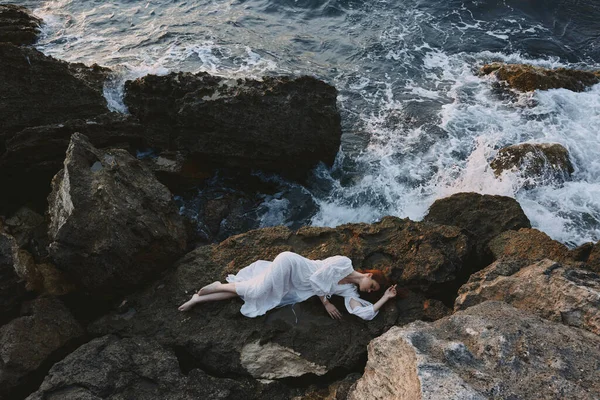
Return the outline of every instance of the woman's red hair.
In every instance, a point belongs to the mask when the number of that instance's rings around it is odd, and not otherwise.
[[[369,273],[372,274],[372,279],[376,281],[380,286],[381,289],[385,288],[391,285],[392,283],[390,279],[388,277],[384,272],[380,270],[370,269],[365,269],[357,271],[365,274]]]

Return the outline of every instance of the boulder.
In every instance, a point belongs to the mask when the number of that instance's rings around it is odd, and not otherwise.
[[[8,42],[17,45],[30,45],[37,41],[42,21],[38,18],[32,15],[25,7],[8,4],[0,4],[0,42]]]
[[[481,73],[485,75],[493,74],[499,80],[505,83],[509,88],[524,92],[539,90],[545,90],[562,88],[578,92],[582,92],[588,87],[600,82],[600,71],[593,72],[567,69],[563,68],[553,69],[549,69],[523,64],[511,64],[493,63],[482,66]]]
[[[572,258],[569,249],[563,244],[550,238],[548,235],[536,229],[523,228],[517,231],[505,231],[494,238],[489,242],[488,247],[493,256],[494,260],[505,259],[512,259],[536,261],[546,258],[556,261],[570,261]]]
[[[49,234],[50,239],[49,252],[57,267],[80,285],[85,291],[108,299],[118,296],[153,277],[159,272],[169,268],[174,260],[186,250],[186,234],[184,225],[168,189],[158,182],[152,173],[126,151],[119,149],[99,150],[93,147],[84,135],[74,134],[68,149],[63,168],[52,181],[53,190],[49,198],[49,212],[50,217]]]
[[[436,200],[429,209],[428,214],[424,217],[424,221],[440,224],[457,226],[469,232],[475,244],[479,266],[487,266],[492,259],[487,246],[490,240],[504,231],[514,230],[531,227],[530,222],[517,201],[513,198],[502,196],[483,195],[475,193],[458,193],[451,196]]]
[[[19,257],[19,249],[17,243],[13,237],[7,234],[0,232],[0,325],[1,325],[17,315],[20,305],[27,296],[27,291],[25,287],[25,283],[16,272],[15,265],[20,262]]]
[[[47,256],[47,252],[46,248],[48,244],[47,231],[47,224],[45,218],[41,215],[30,209],[25,207],[21,207],[5,221],[5,231],[14,237],[19,247],[28,251],[34,256],[38,263]]]
[[[80,326],[66,308],[59,300],[52,298],[39,298],[29,303],[24,305],[23,316],[15,319],[0,328],[0,392],[15,397],[24,392],[30,391],[40,383],[36,380],[39,369],[49,365],[63,357],[77,345],[84,332]]]
[[[262,81],[248,80],[231,80],[210,75],[203,72],[198,74],[184,73],[172,73],[166,76],[151,75],[126,83],[124,101],[132,114],[140,119],[149,131],[153,148],[182,151],[201,161],[208,170],[218,167],[229,167],[239,169],[260,169],[302,178],[320,161],[329,165],[333,163],[341,142],[341,124],[336,102],[337,92],[335,88],[314,78],[302,77],[294,79],[282,77],[264,77]]]
[[[503,148],[499,150],[496,156],[490,163],[490,165],[498,177],[506,170],[517,170],[523,178],[526,178],[526,187],[533,187],[538,184],[557,183],[563,183],[569,179],[574,170],[569,158],[569,154],[566,148],[559,144],[536,144],[524,143]]]
[[[65,155],[71,136],[76,132],[86,135],[94,146],[102,148],[108,147],[125,149],[135,154],[138,149],[146,147],[141,125],[131,117],[115,113],[107,113],[87,119],[77,119],[64,121],[60,123],[27,128],[15,134],[5,142],[5,153],[0,155],[0,186],[7,187],[19,187],[21,190],[10,190],[2,200],[3,204],[18,206],[27,203],[39,210],[45,210],[47,206],[46,199],[51,190],[50,182],[55,174],[62,168]],[[25,181],[28,185],[21,185]]]
[[[0,154],[4,153],[5,142],[11,139],[14,134],[26,128],[63,122],[74,119],[84,119],[108,112],[106,101],[103,96],[103,83],[109,70],[95,65],[89,68],[81,64],[70,64],[45,55],[35,49],[16,46],[8,43],[0,43],[0,90],[5,100],[0,105]]]
[[[218,400],[255,399],[267,398],[284,400],[288,398],[286,390],[279,385],[275,388],[269,388],[257,382],[212,377],[197,369],[182,373],[181,362],[172,351],[165,348],[153,340],[141,338],[120,338],[109,335],[91,341],[85,344],[54,365],[37,391],[29,396],[27,400],[42,400],[58,398],[66,400],[93,399],[101,399],[114,400],[128,398],[140,400],[173,400],[212,399]]]
[[[600,273],[600,241],[593,246],[593,248],[589,256],[586,261],[586,268],[587,268],[593,271]]]
[[[592,400],[600,397],[600,371],[597,366],[600,355],[600,338],[590,332],[551,322],[526,313],[502,302],[488,301],[432,323],[416,322],[404,327],[394,327],[369,344],[367,365],[363,376],[349,394],[348,400],[389,399],[543,399],[575,398]]]
[[[556,262],[546,259],[522,268],[515,262],[497,261],[483,270],[471,275],[469,281],[459,289],[459,294],[455,303],[455,310],[462,310],[488,300],[494,300],[505,301],[513,306],[554,322],[558,322],[584,329],[600,336],[600,275],[587,270],[567,268]]]
[[[438,291],[446,284],[454,287],[456,277],[470,248],[467,238],[456,228],[387,217],[375,224],[347,224],[334,229],[309,227],[294,232],[284,227],[265,228],[232,237],[219,244],[199,248],[186,255],[177,263],[175,271],[138,294],[129,297],[120,309],[94,322],[89,328],[96,336],[115,333],[121,336],[142,336],[155,338],[164,345],[181,350],[194,366],[217,376],[249,376],[260,379],[305,381],[308,377],[321,376],[326,382],[348,373],[360,371],[364,363],[367,343],[396,323],[407,323],[419,318],[431,320],[446,315],[447,309],[439,302],[417,293],[387,304],[377,318],[368,322],[347,314],[341,298],[333,297],[332,301],[345,315],[342,321],[330,319],[317,297],[301,303],[273,310],[258,318],[247,318],[239,313],[241,303],[238,299],[201,305],[186,313],[177,312],[177,307],[201,287],[215,280],[219,280],[258,259],[272,260],[279,252],[291,250],[313,259],[319,259],[338,254],[348,255],[353,261],[355,268],[383,268],[402,285],[412,285],[415,289],[431,287]]]

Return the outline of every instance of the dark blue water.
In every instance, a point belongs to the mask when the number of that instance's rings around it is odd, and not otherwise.
[[[600,85],[582,93],[557,90],[520,95],[516,101],[499,99],[492,91],[490,79],[476,76],[477,68],[489,61],[524,62],[540,66],[600,69],[600,1],[364,1],[269,0],[227,1],[65,1],[10,1],[31,6],[48,23],[38,49],[57,58],[106,65],[118,71],[118,78],[106,84],[106,99],[115,110],[127,112],[121,102],[123,80],[151,73],[163,74],[172,71],[205,71],[226,76],[261,76],[267,74],[314,75],[336,86],[340,93],[338,100],[342,112],[344,137],[336,165],[331,169],[317,168],[309,186],[295,189],[310,195],[318,206],[310,221],[314,224],[334,226],[345,222],[374,221],[386,214],[421,219],[434,199],[464,190],[511,196],[519,201],[535,227],[570,245],[600,238]],[[501,146],[524,142],[558,142],[569,150],[576,170],[573,181],[560,186],[542,185],[533,190],[523,188],[523,180],[518,173],[508,173],[497,179],[487,164]],[[292,224],[297,215],[295,206],[284,190],[276,197],[266,197],[261,209],[263,225]],[[283,189],[292,187],[292,183],[280,182]]]

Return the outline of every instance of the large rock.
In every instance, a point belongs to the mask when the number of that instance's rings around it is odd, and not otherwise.
[[[154,148],[184,151],[210,169],[220,167],[267,170],[303,178],[319,161],[332,165],[340,145],[341,137],[340,117],[336,103],[337,92],[335,88],[311,77],[293,79],[280,77],[265,77],[262,81],[248,80],[230,80],[203,73],[173,73],[161,77],[151,75],[126,83],[125,103],[129,109],[151,131]]]
[[[32,15],[25,7],[7,4],[9,5],[0,4],[0,42],[9,42],[16,45],[28,45],[33,44],[37,40],[42,22],[40,19]]]
[[[0,325],[6,322],[17,314],[19,308],[22,301],[26,298],[27,294],[24,281],[17,273],[15,265],[20,262],[19,258],[19,249],[16,241],[12,236],[0,232]]]
[[[586,261],[586,268],[587,268],[593,271],[600,273],[600,242],[597,242],[593,247],[589,256]]]
[[[13,320],[0,328],[0,394],[11,395],[17,397],[17,393],[30,392],[39,382],[36,375],[39,369],[44,365],[58,360],[68,353],[85,332],[61,302],[53,298],[39,298],[26,305],[24,311],[25,315]]]
[[[508,170],[515,170],[519,171],[520,175],[527,180],[526,187],[532,187],[538,184],[557,183],[567,182],[574,170],[569,158],[569,154],[566,148],[559,144],[534,144],[524,143],[503,148],[499,150],[497,156],[489,163],[497,176]]]
[[[523,228],[517,231],[505,231],[494,238],[487,244],[495,260],[502,259],[512,259],[536,261],[546,258],[557,261],[572,261],[571,253],[565,245],[552,239],[544,233],[536,229]]]
[[[584,91],[588,87],[600,82],[600,70],[595,72],[565,69],[566,68],[549,69],[523,64],[509,64],[494,63],[483,66],[481,70],[483,75],[493,74],[510,88],[525,92],[537,90],[543,90],[563,88],[578,92]]]
[[[578,269],[566,268],[560,264],[550,260],[544,260],[519,269],[519,263],[498,261],[483,270],[472,275],[467,283],[460,288],[455,304],[455,310],[461,310],[488,300],[497,300],[504,301],[518,308],[555,322],[559,322],[584,329],[594,333],[600,336],[600,276],[594,272]]]
[[[478,265],[483,266],[488,265],[491,258],[487,245],[491,239],[505,231],[531,227],[530,222],[517,201],[511,197],[484,195],[473,193],[458,193],[451,196],[437,200],[433,203],[423,221],[440,224],[457,226],[466,230],[470,233],[475,244],[478,258]]]
[[[99,150],[93,147],[84,135],[73,134],[62,169],[54,178],[52,184],[53,190],[49,198],[49,213],[51,220],[49,228],[50,243],[49,252],[57,267],[75,280],[88,292],[108,297],[117,296],[153,277],[157,273],[166,269],[186,249],[186,235],[183,223],[169,191],[157,181],[153,174],[127,152],[119,149]]]
[[[108,71],[98,66],[89,68],[81,64],[69,64],[44,55],[40,52],[31,48],[18,47],[8,43],[0,43],[0,92],[5,100],[0,103],[0,154],[4,152],[4,143],[17,132],[25,128],[63,122],[73,119],[84,119],[108,112],[106,101],[103,96],[103,82]]]
[[[136,150],[147,147],[141,125],[130,117],[114,113],[108,113],[88,119],[77,119],[65,121],[60,123],[27,128],[13,135],[5,144],[5,152],[0,157],[0,187],[19,187],[21,190],[11,190],[2,198],[2,203],[16,206],[27,203],[40,210],[44,210],[47,206],[46,199],[51,190],[50,182],[55,174],[62,168],[64,157],[72,135],[77,132],[86,135],[94,146],[99,147],[123,148],[135,154]],[[21,183],[27,181],[27,186]]]
[[[285,389],[280,386],[271,389],[257,382],[212,377],[196,369],[183,373],[181,362],[174,354],[153,340],[141,338],[118,338],[110,335],[95,339],[79,348],[64,359],[53,366],[39,389],[26,399],[31,400],[39,400],[62,399],[66,400],[95,399],[177,400],[210,399],[220,400],[255,399],[269,398],[283,400],[289,398]]]
[[[401,328],[395,327],[369,344],[369,359],[363,376],[348,396],[348,400],[391,399],[504,399],[555,399],[572,398],[592,400],[600,397],[600,371],[597,366],[600,355],[600,338],[589,332],[544,320],[500,302],[488,301],[432,323],[417,322]]]
[[[388,217],[375,224],[348,224],[335,229],[310,227],[294,232],[284,227],[264,228],[229,238],[220,244],[196,249],[180,260],[174,273],[138,294],[129,297],[120,310],[98,320],[89,328],[96,335],[115,333],[124,336],[147,336],[155,338],[166,346],[179,348],[195,366],[219,376],[249,376],[268,379],[306,379],[305,375],[319,375],[326,379],[338,377],[340,372],[361,371],[368,342],[394,324],[411,322],[417,318],[432,320],[445,315],[444,307],[437,301],[414,294],[386,305],[378,317],[368,322],[347,314],[341,298],[331,298],[345,316],[342,321],[332,320],[315,297],[299,304],[270,311],[264,316],[252,319],[240,315],[240,300],[204,304],[187,313],[179,313],[176,308],[199,288],[215,280],[223,280],[228,273],[234,272],[258,259],[272,260],[279,252],[291,250],[313,259],[319,259],[338,254],[348,255],[353,261],[355,268],[384,268],[401,284],[438,290],[447,285],[454,287],[456,278],[470,249],[468,241],[458,228],[415,222]]]

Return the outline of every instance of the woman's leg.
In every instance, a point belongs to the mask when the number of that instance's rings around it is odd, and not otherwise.
[[[199,303],[209,302],[223,300],[232,298],[237,297],[237,294],[229,292],[221,292],[219,293],[215,293],[207,295],[202,295],[194,294],[190,300],[183,304],[178,308],[181,311],[186,311],[190,309],[195,305]]]
[[[217,281],[202,288],[197,294],[201,296],[205,296],[210,294],[223,292],[228,293],[237,294],[235,286],[235,283],[228,283],[224,284]]]

